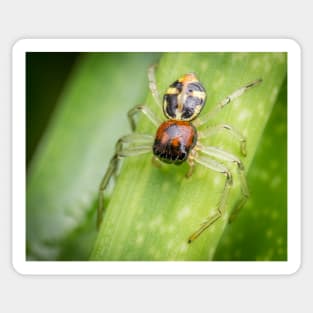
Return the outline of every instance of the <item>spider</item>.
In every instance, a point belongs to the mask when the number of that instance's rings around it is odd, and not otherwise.
[[[246,180],[242,161],[236,156],[216,147],[202,145],[199,139],[205,138],[219,131],[226,131],[239,141],[242,155],[246,156],[246,138],[232,126],[225,124],[209,127],[202,131],[198,130],[204,125],[217,113],[233,100],[260,83],[261,79],[253,81],[239,88],[219,102],[214,109],[202,118],[198,118],[206,102],[206,93],[205,89],[194,73],[187,73],[171,84],[164,94],[162,102],[157,87],[155,75],[155,65],[151,65],[148,70],[149,87],[155,101],[163,110],[166,120],[162,120],[145,105],[137,105],[128,112],[129,123],[133,132],[120,138],[116,144],[115,153],[110,162],[106,172],[102,179],[99,189],[99,200],[97,216],[97,227],[101,224],[104,207],[104,200],[103,195],[112,176],[116,175],[120,159],[125,157],[138,155],[153,152],[153,162],[157,161],[178,165],[184,162],[189,163],[189,169],[185,176],[190,178],[196,163],[221,174],[225,175],[225,182],[222,194],[213,215],[208,216],[201,225],[188,239],[188,243],[192,242],[223,215],[233,181],[231,171],[223,164],[216,160],[236,163],[241,187],[242,197],[229,219],[231,222],[250,196]],[[134,132],[136,127],[134,116],[139,112],[143,113],[157,128],[156,135],[154,136]]]

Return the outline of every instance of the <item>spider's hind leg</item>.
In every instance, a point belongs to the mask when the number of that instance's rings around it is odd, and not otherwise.
[[[209,120],[213,117],[227,105],[231,102],[245,93],[245,92],[258,85],[262,82],[262,79],[258,79],[256,80],[251,82],[239,88],[226,97],[222,100],[214,107],[212,111],[208,112],[207,114],[200,118],[195,122],[195,127],[199,127],[203,125]]]
[[[243,156],[247,156],[247,150],[246,146],[247,144],[247,140],[245,136],[244,136],[237,130],[232,126],[228,124],[220,124],[218,125],[212,126],[199,132],[199,138],[204,139],[205,139],[219,132],[224,131],[231,135],[234,138],[239,141],[240,147],[240,151]]]
[[[139,104],[141,105],[137,105],[128,111],[128,117],[129,123],[133,132],[136,128],[135,115],[140,112],[144,114],[157,128],[162,122],[162,121],[150,108],[145,105],[143,105]]]
[[[157,86],[155,74],[155,70],[157,66],[155,63],[148,68],[148,73],[149,87],[155,101],[160,108],[162,108],[162,104],[161,99]]]

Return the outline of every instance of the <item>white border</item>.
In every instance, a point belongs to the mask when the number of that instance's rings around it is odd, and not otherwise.
[[[12,261],[14,269],[20,274],[102,274],[111,275],[128,274],[135,275],[139,274],[160,275],[164,274],[175,275],[260,274],[294,274],[300,267],[301,261],[301,139],[301,50],[299,45],[290,39],[21,39],[13,47],[12,116],[12,165]],[[26,186],[25,159],[25,110],[26,106],[25,87],[26,74],[25,59],[25,53],[30,51],[37,52],[58,52],[63,51],[92,52],[115,52],[119,51],[134,52],[160,52],[165,51],[174,52],[178,51],[191,52],[218,52],[222,51],[241,52],[288,52],[288,261],[282,262],[266,262],[262,261],[244,262],[192,262],[188,261],[162,262],[133,262],[125,261],[117,262],[113,261],[99,262],[59,262],[25,261],[25,248],[26,232],[25,225],[26,217],[25,210],[26,198],[25,194]]]

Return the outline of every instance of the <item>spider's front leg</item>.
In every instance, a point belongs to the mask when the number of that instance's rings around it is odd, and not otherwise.
[[[240,184],[241,192],[242,196],[240,200],[237,202],[231,215],[229,218],[229,222],[232,222],[238,214],[239,212],[245,204],[248,199],[250,195],[246,179],[245,173],[244,166],[241,160],[235,156],[221,149],[215,147],[209,146],[211,147],[206,147],[199,145],[200,147],[200,151],[205,154],[212,157],[222,160],[230,162],[235,163],[237,167],[238,176]]]
[[[188,243],[190,243],[200,236],[203,232],[215,222],[223,215],[226,204],[230,189],[232,185],[232,176],[230,171],[225,166],[214,160],[206,156],[196,156],[194,159],[196,162],[212,170],[223,174],[226,178],[223,191],[220,199],[217,206],[216,211],[212,216],[207,217],[207,219],[201,224],[200,228],[195,231],[188,239]]]
[[[101,223],[104,210],[104,193],[111,179],[117,172],[119,163],[122,158],[130,156],[135,156],[146,153],[151,152],[152,142],[153,144],[153,136],[133,133],[122,137],[118,140],[115,149],[115,154],[111,159],[108,168],[101,181],[99,188],[99,200],[97,214],[97,228],[99,229]]]
[[[231,162],[235,163],[237,166],[238,175],[240,183],[242,198],[238,202],[235,207],[229,219],[229,222],[233,221],[239,212],[246,202],[249,196],[249,191],[246,180],[245,176],[243,163],[235,156],[227,152],[215,147],[205,147],[198,143],[196,150],[201,153],[206,155],[197,155],[193,158],[196,162],[201,164],[206,167],[223,174],[226,176],[226,179],[222,195],[218,204],[216,211],[213,216],[209,216],[207,219],[196,232],[191,235],[188,241],[189,244],[194,240],[205,230],[221,217],[224,211],[231,186],[232,186],[232,176],[229,169],[220,163],[212,159],[213,158]]]

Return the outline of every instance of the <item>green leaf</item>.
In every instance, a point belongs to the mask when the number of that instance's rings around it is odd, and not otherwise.
[[[258,260],[269,260],[282,261],[287,260],[287,80],[285,80],[264,133],[255,157],[251,166],[248,177],[248,181],[251,191],[251,198],[244,209],[236,222],[226,229],[215,255],[214,260],[245,260],[249,261]]]
[[[230,194],[225,215],[191,244],[187,244],[188,237],[195,231],[208,215],[213,214],[224,184],[224,176],[198,165],[192,177],[186,180],[185,175],[188,169],[187,164],[179,166],[165,165],[160,169],[151,165],[151,154],[125,159],[104,216],[103,222],[91,256],[91,260],[212,260],[222,237],[227,227],[227,221],[233,207],[240,197],[240,187],[235,166],[227,164],[234,174],[234,184]],[[258,162],[256,167],[250,166],[258,149],[262,147],[262,135],[286,76],[286,53],[166,53],[161,59],[157,73],[157,80],[160,91],[164,92],[168,85],[187,72],[195,72],[206,88],[208,96],[207,104],[202,115],[209,111],[221,100],[239,87],[259,78],[263,78],[263,83],[246,93],[226,107],[207,126],[223,123],[231,124],[242,132],[248,139],[247,149],[248,157],[242,159],[250,179],[249,183],[250,189],[259,194],[258,207],[262,208],[267,201],[267,195],[274,195],[266,190],[272,186],[266,181],[254,179],[255,171],[270,170],[272,154],[261,155],[262,162]],[[224,132],[204,141],[206,145],[217,146],[236,155],[240,155],[238,142]],[[137,132],[154,134],[156,130],[145,118],[140,118]],[[233,250],[245,248],[236,246],[238,241],[233,240],[225,253],[219,252],[219,257],[225,259],[233,259]],[[260,210],[255,210],[253,222],[266,223],[269,217]],[[249,258],[261,259],[269,256],[268,250],[258,251],[252,249]],[[161,117],[162,113],[149,94],[146,103]],[[282,219],[280,228],[283,233],[280,237],[284,244],[286,236],[284,232],[287,219]],[[284,187],[286,176],[282,176],[282,184],[277,187],[281,192],[279,196],[286,197]],[[243,230],[246,225],[243,221],[239,234],[249,235]],[[286,127],[286,122],[281,116],[277,118],[284,123],[282,127]],[[258,239],[262,240],[262,235],[258,233]],[[256,205],[256,199],[249,204]],[[287,141],[281,142],[282,148]],[[286,206],[281,210],[286,213]],[[248,224],[248,216],[244,219]],[[244,240],[240,244],[247,244]],[[269,232],[269,237],[274,234]],[[275,245],[270,249],[275,249]]]
[[[27,244],[27,260],[86,260],[89,256],[97,233],[95,227],[95,203],[99,182],[107,166],[116,141],[121,136],[129,131],[125,112],[144,98],[147,92],[146,70],[149,65],[157,62],[160,54],[124,53],[90,53],[82,56],[63,93],[48,128],[41,141],[31,162],[27,177],[27,210],[26,214]]]

